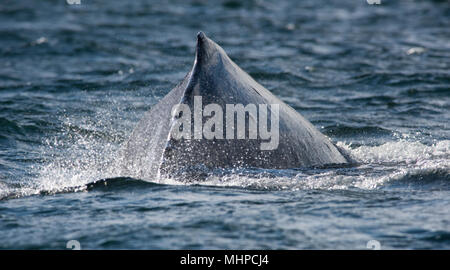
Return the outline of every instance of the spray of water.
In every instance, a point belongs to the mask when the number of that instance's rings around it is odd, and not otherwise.
[[[276,190],[333,189],[347,189],[351,188],[368,189],[376,189],[393,182],[417,175],[424,175],[436,173],[448,179],[450,168],[450,140],[437,141],[431,145],[427,145],[417,140],[412,140],[402,136],[397,140],[374,146],[363,145],[355,146],[349,143],[337,142],[338,147],[344,149],[359,165],[349,168],[316,169],[302,170],[236,170],[225,173],[212,173],[201,181],[185,183],[171,179],[163,178],[153,179],[155,183],[174,185],[190,184]],[[67,116],[61,117],[62,128],[60,133],[51,138],[45,139],[42,154],[45,158],[43,163],[32,167],[34,178],[15,190],[0,188],[3,193],[0,197],[4,197],[12,192],[19,196],[23,196],[45,192],[56,192],[84,190],[87,184],[103,179],[121,177],[121,145],[132,130],[133,122],[125,118],[116,118],[121,114],[116,111],[111,111],[110,107],[119,107],[107,105],[102,111],[101,107],[93,118],[83,117],[79,118]]]

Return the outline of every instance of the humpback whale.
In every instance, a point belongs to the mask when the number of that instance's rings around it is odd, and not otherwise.
[[[192,68],[182,81],[144,115],[124,145],[122,162],[123,174],[132,177],[151,180],[160,176],[176,176],[191,170],[223,168],[256,168],[275,169],[298,168],[342,164],[349,162],[331,141],[295,110],[258,83],[231,60],[222,48],[200,31],[197,35],[196,57]]]

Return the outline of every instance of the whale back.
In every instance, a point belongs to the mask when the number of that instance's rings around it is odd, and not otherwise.
[[[199,33],[197,39],[196,57],[193,67],[186,77],[142,118],[125,145],[124,154],[124,170],[127,175],[144,179],[151,179],[161,174],[174,175],[181,171],[201,168],[224,168],[249,167],[279,169],[318,166],[347,163],[346,159],[325,135],[320,133],[311,123],[257,82],[230,59],[222,48],[203,34]],[[196,118],[194,111],[204,112],[208,104],[215,104],[222,108],[222,128],[216,124],[212,130],[222,129],[223,137],[208,138],[200,131],[195,129],[195,124],[204,125],[208,117]],[[227,119],[226,106],[240,104],[246,108],[248,104],[256,109],[256,114],[245,113],[245,138],[238,137],[237,125],[238,117]],[[180,116],[173,107],[180,104],[189,108],[191,113],[190,118],[191,126],[183,126],[183,130],[190,129],[190,139],[175,138],[174,133],[179,131]],[[250,138],[251,122],[257,127],[263,126],[267,129],[277,133],[277,145],[271,149],[261,149],[264,144],[268,145],[268,139],[258,136]],[[261,108],[267,108],[267,119],[261,123]],[[234,122],[233,134],[229,133],[226,125]],[[273,120],[278,121],[278,130],[274,130]],[[185,120],[189,116],[183,115]]]

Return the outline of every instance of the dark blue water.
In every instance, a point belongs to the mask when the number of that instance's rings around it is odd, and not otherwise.
[[[121,1],[81,0],[81,5],[70,5],[63,1],[2,0],[0,4],[0,249],[64,249],[68,240],[79,240],[83,249],[235,249],[365,249],[369,240],[377,240],[383,249],[450,249],[450,5],[448,1],[382,1],[381,5],[369,5],[363,0],[329,1]],[[347,168],[237,171],[231,174],[210,176],[206,181],[186,184],[167,179],[155,179],[152,183],[119,175],[118,152],[142,115],[181,80],[193,64],[196,34],[200,29],[224,48],[232,59],[259,82],[297,110],[350,155],[359,165]]]

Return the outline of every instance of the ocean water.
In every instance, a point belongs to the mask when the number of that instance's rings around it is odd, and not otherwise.
[[[2,0],[0,4],[0,249],[65,249],[69,240],[77,240],[83,249],[366,249],[370,240],[375,240],[381,249],[450,249],[450,6],[448,1],[381,0],[381,5],[369,5],[365,0],[249,1],[116,1],[84,0],[78,5],[63,1]],[[221,45],[233,60],[264,86],[301,113],[356,161],[356,165],[341,168],[274,170],[240,170],[187,184],[168,179],[155,179],[149,182],[120,175],[118,153],[140,118],[181,80],[194,63],[196,33],[201,30]]]

